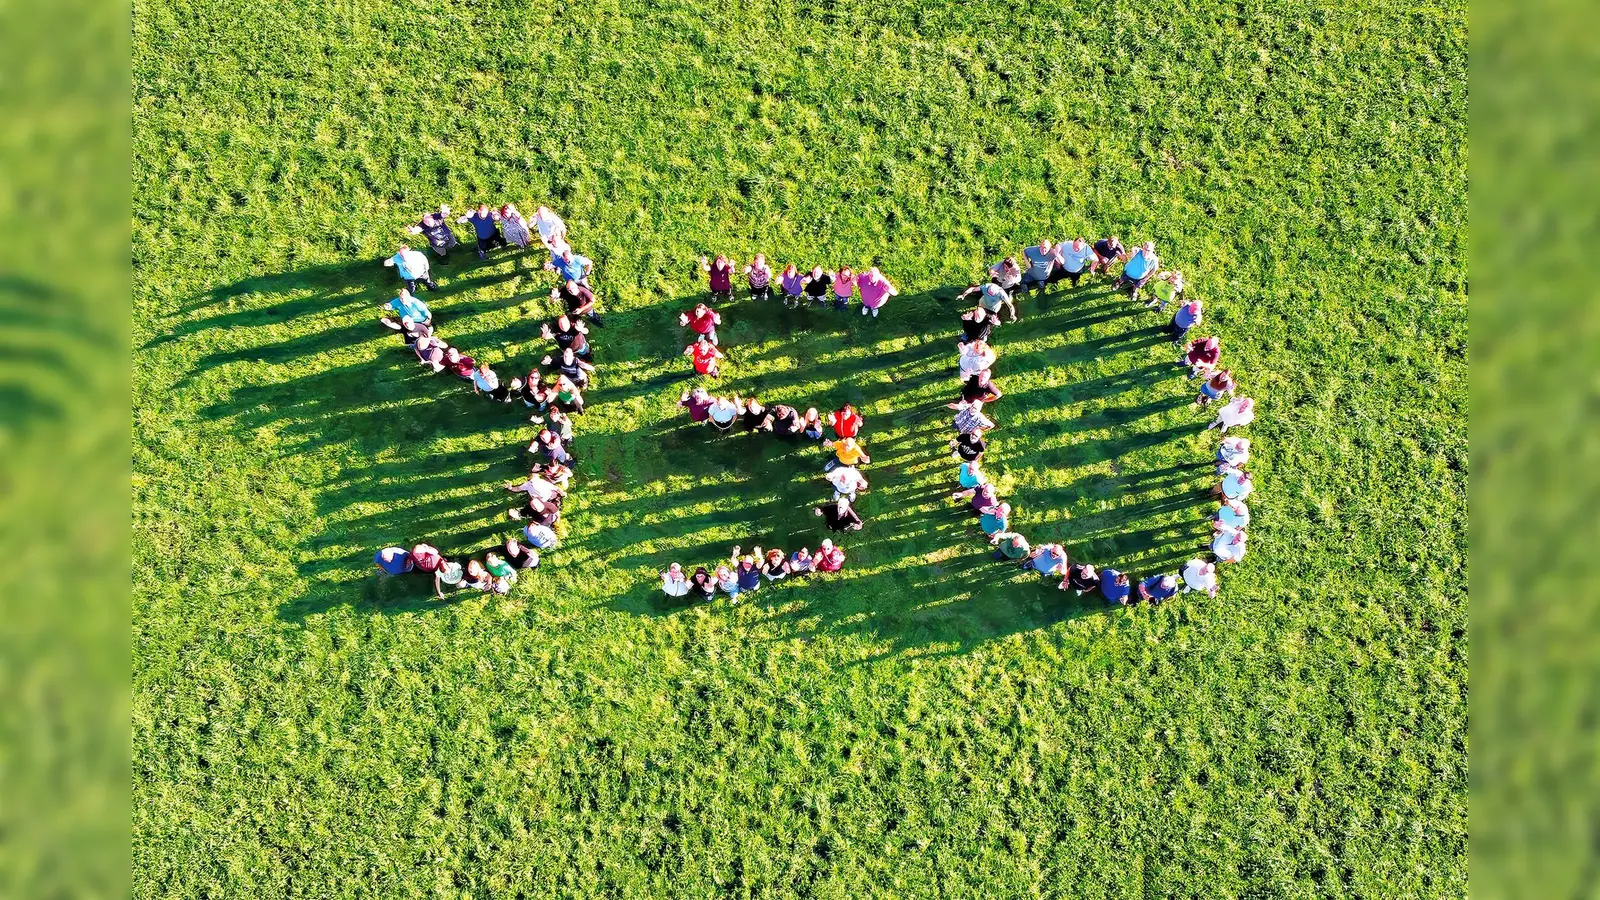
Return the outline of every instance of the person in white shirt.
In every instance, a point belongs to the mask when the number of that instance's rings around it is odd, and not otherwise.
[[[1218,582],[1215,565],[1198,558],[1189,560],[1182,571],[1183,591],[1201,591],[1212,597],[1216,596],[1218,589]]]
[[[1222,562],[1236,563],[1242,560],[1246,552],[1247,534],[1243,529],[1236,531],[1220,531],[1215,534],[1211,543],[1211,552]]]
[[[689,587],[688,581],[681,568],[680,563],[672,563],[665,572],[660,573],[663,581],[663,590],[666,596],[673,598],[683,597],[688,593]]]
[[[555,255],[559,254],[558,244],[564,246],[567,232],[567,228],[563,220],[547,207],[541,205],[537,208],[532,221],[540,237],[540,242]]]
[[[1009,256],[989,267],[989,273],[994,283],[1008,293],[1015,289],[1021,282],[1023,278],[1023,272],[1014,256]]]
[[[990,369],[998,357],[987,341],[976,340],[962,346],[959,358],[959,372],[961,380],[965,380],[983,371]]]
[[[868,480],[853,466],[842,465],[836,467],[830,471],[825,476],[834,489],[834,498],[846,497],[852,501],[856,499],[857,490],[865,490],[868,486]]]
[[[438,286],[431,277],[429,260],[425,255],[402,243],[395,254],[383,262],[384,266],[395,268],[401,279],[406,284],[407,290],[414,294],[418,291],[418,284],[430,290],[437,290]]]
[[[1088,272],[1091,264],[1096,258],[1093,246],[1083,238],[1079,237],[1056,247],[1060,263],[1051,277],[1052,282],[1064,279],[1070,280],[1072,286],[1076,287],[1082,276]]]

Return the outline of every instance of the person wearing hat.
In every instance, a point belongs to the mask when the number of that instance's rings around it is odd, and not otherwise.
[[[465,570],[462,564],[443,558],[434,578],[434,592],[437,599],[442,600],[446,599],[444,592],[445,587],[453,589],[460,587],[465,579]]]
[[[1178,591],[1178,578],[1172,574],[1164,574],[1149,577],[1138,584],[1138,593],[1143,599],[1153,605],[1158,605],[1176,595]]]
[[[845,554],[842,548],[835,546],[831,539],[823,539],[815,556],[814,569],[820,573],[835,573],[841,570],[845,560]]]
[[[416,223],[407,229],[408,233],[424,235],[435,255],[442,259],[446,258],[449,251],[460,243],[450,226],[450,207],[442,203],[436,211],[426,214]]]
[[[659,573],[662,579],[664,594],[670,598],[679,598],[684,596],[689,592],[690,586],[680,564],[675,562],[670,564],[666,571]]]
[[[407,289],[413,293],[417,291],[419,284],[431,291],[438,288],[436,282],[431,278],[429,261],[426,256],[402,243],[394,255],[384,260],[384,266],[395,268],[400,278],[404,282]]]
[[[1148,241],[1126,256],[1122,270],[1114,285],[1114,290],[1129,288],[1131,299],[1137,300],[1139,290],[1146,284],[1159,268],[1159,258],[1155,252],[1155,245],[1153,241]]]
[[[1077,563],[1069,566],[1065,577],[1058,587],[1062,590],[1072,589],[1078,597],[1099,587],[1101,576],[1092,565],[1085,563]]]
[[[753,554],[745,554],[741,556],[741,548],[736,545],[732,548],[729,562],[737,581],[740,593],[756,591],[761,587],[761,571],[757,560],[762,554],[761,548],[757,546],[753,548]]]
[[[1198,339],[1190,343],[1180,363],[1190,366],[1189,379],[1207,375],[1214,369],[1220,359],[1220,339],[1214,335]]]
[[[1218,581],[1216,573],[1216,565],[1199,558],[1194,558],[1189,561],[1182,570],[1183,592],[1194,591],[1202,592],[1214,598],[1218,591]]]

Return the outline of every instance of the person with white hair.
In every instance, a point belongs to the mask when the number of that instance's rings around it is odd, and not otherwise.
[[[975,400],[969,403],[961,404],[953,420],[953,424],[958,433],[962,435],[977,434],[981,436],[986,431],[995,427],[995,422],[983,413],[984,405],[983,400]]]
[[[679,563],[673,562],[666,571],[659,573],[663,583],[663,591],[666,596],[672,598],[681,598],[689,592],[689,583]]]
[[[1160,261],[1155,251],[1155,242],[1149,240],[1126,256],[1122,270],[1113,289],[1129,288],[1131,299],[1137,300],[1139,291],[1158,270]]]
[[[565,244],[567,228],[563,220],[547,207],[541,205],[537,208],[532,221],[540,237],[540,242],[555,255]]]
[[[1189,561],[1182,570],[1182,592],[1197,591],[1202,592],[1211,597],[1215,597],[1218,590],[1218,581],[1216,571],[1216,565],[1199,558],[1194,558]]]
[[[1179,589],[1179,584],[1177,576],[1172,574],[1163,574],[1149,577],[1138,584],[1137,589],[1139,596],[1152,605],[1158,605],[1176,595]]]
[[[891,298],[898,294],[898,290],[888,279],[884,278],[877,267],[872,267],[859,278],[857,287],[862,305],[862,315],[870,315],[876,319],[882,306]]]
[[[1250,523],[1250,511],[1248,505],[1242,500],[1230,499],[1224,501],[1212,517],[1212,526],[1215,531],[1226,531],[1230,532],[1245,529]]]
[[[437,283],[431,278],[429,261],[426,256],[405,244],[401,244],[394,255],[384,260],[383,266],[395,268],[400,278],[405,284],[407,290],[415,294],[419,284],[431,291],[439,289]]]
[[[1217,428],[1224,433],[1231,427],[1241,427],[1249,424],[1253,421],[1255,401],[1248,397],[1238,397],[1219,410],[1217,418],[1206,429]]]
[[[962,346],[958,359],[959,378],[963,381],[980,372],[990,369],[997,359],[997,355],[987,341],[975,340]]]
[[[1224,466],[1242,467],[1249,463],[1250,455],[1250,439],[1238,436],[1224,437],[1220,444],[1216,456],[1216,462],[1218,466],[1218,474],[1223,474],[1222,470]]]
[[[449,251],[460,243],[450,226],[451,212],[449,205],[440,204],[437,211],[426,214],[416,223],[406,229],[409,233],[424,235],[435,255],[442,259],[447,257]]]
[[[818,550],[814,557],[814,570],[820,573],[835,573],[841,570],[845,560],[845,554],[843,550],[835,545],[831,539],[823,539],[820,544]]]
[[[857,492],[868,488],[868,482],[856,466],[840,465],[827,472],[825,477],[834,489],[834,499],[846,498],[853,502],[856,498]]]

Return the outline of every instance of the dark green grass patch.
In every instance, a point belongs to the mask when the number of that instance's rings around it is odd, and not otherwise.
[[[522,4],[277,6],[137,3],[134,20],[134,876],[140,895],[495,894],[1449,896],[1465,892],[1465,30],[1463,9],[1380,4],[1358,8],[767,4],[720,9],[605,2],[579,10]],[[1186,274],[1246,391],[1256,397],[1252,555],[1226,573],[1221,597],[1113,612],[998,569],[953,503],[945,403],[955,394],[954,306],[938,303],[998,255],[1038,236],[1151,236]],[[523,416],[472,397],[464,381],[423,374],[373,320],[394,282],[378,262],[424,208],[482,200],[548,203],[566,215],[577,249],[595,258],[608,324],[594,333],[600,371],[577,430],[583,463],[560,550],[508,597],[435,602],[415,583],[376,580],[374,549],[422,539],[468,551],[512,532],[503,515],[531,433]],[[1211,436],[1153,315],[1088,284],[1022,302],[1023,322],[998,330],[1000,400],[990,465],[1031,538],[1061,540],[1075,556],[1152,573],[1202,546]],[[727,388],[823,409],[848,398],[866,413],[872,487],[841,578],[767,588],[740,606],[665,607],[653,576],[666,562],[712,563],[732,546],[820,539],[810,507],[826,495],[820,451],[688,428],[675,399],[690,382],[675,313],[701,296],[694,261],[713,251],[833,265],[879,263],[904,291],[877,320],[738,303],[726,309]],[[509,374],[536,358],[549,281],[530,256],[459,257],[440,269],[440,333]]]

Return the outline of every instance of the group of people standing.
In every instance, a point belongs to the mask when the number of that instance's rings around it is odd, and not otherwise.
[[[448,371],[470,382],[474,393],[500,403],[522,402],[539,429],[527,449],[539,458],[523,481],[506,484],[506,491],[525,495],[525,500],[508,511],[508,518],[524,523],[520,534],[462,561],[450,558],[428,543],[384,548],[377,553],[376,563],[385,574],[417,573],[432,578],[435,595],[443,600],[446,590],[464,588],[505,594],[521,572],[540,565],[540,551],[554,548],[559,540],[555,530],[575,466],[573,416],[585,410],[583,394],[595,369],[587,321],[598,322],[595,297],[589,279],[593,263],[571,251],[564,222],[541,205],[530,224],[509,203],[496,210],[482,203],[470,214],[452,220],[448,205],[424,216],[409,232],[425,235],[436,257],[442,260],[459,244],[450,222],[471,224],[476,235],[479,259],[501,246],[531,247],[533,233],[552,256],[543,268],[559,274],[561,283],[552,291],[552,299],[565,300],[567,311],[541,326],[541,336],[550,343],[549,352],[523,376],[504,381],[487,362],[480,362],[434,335],[434,313],[415,293],[420,289],[437,290],[428,256],[403,244],[384,264],[396,269],[404,284],[384,308],[379,322],[397,333],[422,365],[436,373]]]
[[[961,384],[959,395],[948,407],[955,411],[952,425],[956,433],[948,446],[959,464],[952,499],[963,501],[994,548],[993,558],[1012,562],[1047,578],[1060,578],[1058,588],[1078,593],[1099,592],[1108,603],[1131,605],[1143,600],[1156,605],[1184,591],[1200,591],[1215,597],[1218,587],[1216,562],[1238,562],[1244,557],[1249,510],[1244,501],[1253,489],[1253,481],[1245,466],[1249,458],[1249,439],[1225,436],[1217,452],[1216,471],[1220,481],[1212,491],[1223,503],[1212,516],[1211,560],[1194,557],[1177,573],[1159,573],[1137,580],[1116,569],[1071,562],[1061,543],[1032,544],[1012,526],[1013,507],[1000,496],[982,468],[987,433],[996,426],[984,407],[1003,397],[991,374],[998,355],[989,340],[1002,321],[1017,321],[1016,294],[1067,280],[1075,287],[1084,276],[1105,275],[1137,302],[1141,291],[1149,286],[1152,296],[1145,306],[1159,311],[1178,304],[1168,328],[1176,346],[1202,321],[1202,302],[1182,297],[1185,286],[1181,271],[1162,269],[1152,241],[1129,252],[1114,235],[1092,243],[1079,238],[1057,245],[1046,239],[1019,254],[1006,257],[991,266],[986,284],[971,283],[956,299],[977,296],[977,306],[961,314],[957,366]],[[1189,367],[1191,379],[1204,378],[1196,406],[1227,400],[1210,428],[1226,429],[1248,424],[1254,418],[1254,400],[1236,396],[1232,371],[1220,368],[1221,342],[1215,335],[1190,341],[1178,363]]]

